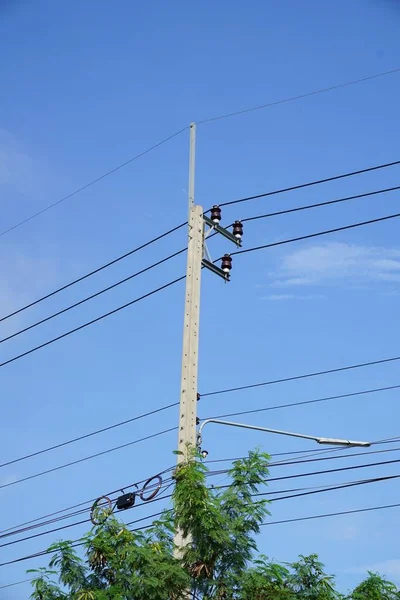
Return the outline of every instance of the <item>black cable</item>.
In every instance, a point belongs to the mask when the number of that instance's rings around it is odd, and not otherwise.
[[[79,503],[61,510],[56,511],[31,520],[0,531],[0,539],[21,533],[49,524],[81,514],[90,510],[97,497],[92,499]],[[140,485],[148,482],[149,478],[147,476],[146,478],[136,482],[106,493],[102,495],[111,498],[125,490],[136,488]],[[86,507],[76,512],[67,514],[52,520],[44,521],[42,520],[60,514],[82,506]],[[166,469],[158,473],[157,475],[163,475],[176,469],[175,466]],[[146,490],[154,489],[155,486],[147,486]],[[163,481],[163,485],[172,479],[172,477]],[[33,523],[37,523],[31,527],[23,527]],[[147,504],[153,502],[147,500]]]
[[[0,344],[18,336],[46,322],[79,306],[92,299],[97,297],[142,274],[147,272],[181,254],[187,250],[187,247],[180,250],[146,267],[123,279],[71,305],[24,328],[0,340]]]
[[[1,363],[0,362],[0,367],[5,366],[53,343],[87,327],[132,305],[157,293],[183,280],[186,276],[184,275],[141,296],[98,317],[79,326],[35,347]]]
[[[400,460],[393,460],[391,461],[382,461],[375,463],[370,463],[362,465],[354,465],[347,467],[333,469],[329,469],[322,471],[317,471],[273,478],[269,478],[264,482],[270,484],[268,483],[275,481],[282,481],[295,478],[323,474],[327,474],[373,466],[379,466],[396,463],[400,462]],[[29,536],[0,545],[0,548],[18,543],[48,534],[86,523],[90,520],[86,518],[83,520],[66,525]],[[153,502],[171,498],[172,494],[164,495],[149,502]],[[256,496],[272,495],[280,492],[276,492],[257,493]],[[288,462],[268,466],[283,466],[293,464],[298,464],[296,461],[295,463]],[[229,471],[224,470],[213,473],[209,473],[208,475],[215,475],[224,474]],[[174,483],[173,481],[163,490],[164,494]],[[217,486],[217,489],[224,489],[230,486],[226,485],[224,486]],[[388,477],[376,479],[379,480],[383,480],[393,478],[393,476],[388,476]],[[317,460],[325,460],[321,458],[319,459],[314,459],[309,462],[314,462]],[[331,458],[344,458],[345,456],[340,457],[328,457]],[[8,535],[13,535],[19,532],[13,532]],[[326,486],[318,486],[318,490],[321,487],[325,488]],[[308,490],[316,488],[304,488]],[[288,492],[292,490],[284,490],[284,492]],[[67,518],[73,516],[75,515],[68,515]],[[85,512],[89,509],[86,509],[81,512]],[[8,536],[0,536],[4,538]],[[302,462],[307,462],[307,460]]]
[[[329,177],[322,179],[304,183],[259,194],[221,203],[218,205],[221,207],[237,204],[257,199],[276,195],[321,184],[350,177],[391,167],[400,164],[400,161],[395,161],[378,165],[334,176]]]
[[[388,363],[400,360],[400,356],[394,357],[350,365],[343,367],[336,368],[289,377],[259,383],[213,391],[201,394],[201,398],[216,395],[234,392],[249,389],[293,381],[340,372],[382,364]]]
[[[48,452],[82,440],[116,428],[124,425],[158,413],[176,406],[180,403],[176,402],[139,415],[112,425],[100,429],[49,447],[15,459],[11,460],[0,465],[0,468],[5,467]]]
[[[66,284],[47,294],[11,313],[1,318],[0,317],[0,322],[6,320],[43,301],[76,284],[109,267],[143,249],[164,238],[183,227],[187,223],[185,222],[179,225],[139,246],[88,273]]]
[[[283,500],[296,498],[306,496],[332,491],[344,489],[351,487],[355,487],[372,483],[376,483],[381,482],[392,480],[400,478],[400,475],[393,475],[377,478],[373,478],[365,480],[349,482],[336,485],[328,486],[323,489],[313,490],[306,491],[285,496],[270,499],[269,502],[274,502]],[[264,493],[259,493],[254,496],[262,496],[267,495]]]
[[[336,513],[331,513],[323,515],[317,515],[313,516],[265,523],[260,524],[262,525],[268,525],[306,520],[346,514],[351,514],[359,512],[365,512],[375,510],[398,507],[400,506],[400,504],[394,504],[390,505],[387,505],[362,509],[357,509],[349,511],[343,511]],[[20,562],[48,554],[53,551],[45,550],[37,553],[2,563],[0,563],[0,567]],[[166,511],[161,511],[132,521],[125,524],[128,528],[129,525],[160,516],[166,512],[170,512],[170,510]],[[376,481],[370,480],[364,480],[364,482],[362,483],[382,481],[395,478],[400,476],[396,475],[383,478],[376,478]],[[348,484],[340,484],[342,485],[330,489],[339,489],[357,484],[361,485],[361,482],[351,482]],[[72,542],[72,547],[81,546],[85,542],[78,540]],[[130,531],[137,531],[151,527],[151,524],[146,526],[136,528]],[[272,499],[271,502],[286,499],[287,499],[291,496],[288,496],[277,499]],[[319,490],[320,493],[332,490]],[[255,494],[259,496],[263,494]]]
[[[6,488],[22,482],[28,481],[41,476],[84,462],[93,458],[113,452],[141,442],[146,441],[173,431],[178,429],[178,427],[172,427],[164,430],[115,447],[94,454],[50,469],[4,484],[0,485],[0,489]]]
[[[268,500],[271,502],[319,493],[360,485],[384,481],[399,478],[400,475],[394,475],[377,478],[373,478],[365,480],[348,482],[340,484],[335,484],[320,486],[316,488],[306,488],[300,489],[263,492],[252,494],[253,497],[267,496],[274,495],[278,493],[299,492],[292,495],[288,495]],[[15,540],[1,544],[0,548],[7,547],[13,545],[52,533],[60,531],[83,524],[87,523],[91,520],[87,518],[82,520],[28,536]],[[126,526],[151,518],[146,516],[127,523]],[[151,501],[149,503],[171,498],[172,494],[162,496]],[[166,487],[165,492],[175,483],[173,482]],[[230,486],[219,486],[215,489],[222,489]],[[157,516],[163,513],[161,512],[151,516]],[[266,482],[274,481],[274,479],[268,479]],[[291,477],[284,477],[283,480]],[[335,470],[331,470],[330,472],[335,472]],[[116,511],[120,513],[125,511]]]
[[[333,396],[326,397],[303,401],[284,404],[266,407],[250,410],[223,414],[215,416],[207,417],[203,420],[212,419],[217,419],[229,417],[238,416],[257,413],[285,408],[305,405],[340,399],[360,396],[379,392],[392,390],[400,388],[400,384],[398,385],[388,386],[386,387],[369,389],[361,391]]]
[[[32,579],[26,579],[21,581],[20,581],[4,585],[0,585],[0,590],[15,586],[20,585],[24,583],[27,583],[32,581]]]
[[[56,206],[71,198],[102,180],[118,171],[145,155],[176,137],[188,129],[188,127],[186,126],[148,148],[112,169],[106,172],[100,176],[58,200],[12,226],[7,229],[0,232],[0,236],[3,236],[44,213],[52,209]]]
[[[230,256],[242,254],[283,245],[317,237],[355,228],[376,223],[381,222],[400,217],[400,212],[382,217],[360,222],[353,224],[319,232],[285,240],[250,248],[248,248],[232,252]]]
[[[387,188],[361,194],[355,195],[318,203],[287,209],[255,216],[241,219],[241,223],[272,217],[288,214],[311,209],[332,205],[343,202],[372,196],[379,194],[387,193],[392,191],[399,190],[400,186],[395,187]]]
[[[378,510],[382,510],[392,508],[400,507],[400,503],[395,504],[384,505],[359,509],[350,510],[337,512],[333,513],[329,513],[318,515],[314,515],[308,516],[269,522],[260,524],[264,526],[304,521],[310,520],[351,514],[367,512]]]
[[[253,107],[213,117],[196,122],[199,125],[232,117],[255,111],[290,102],[295,101],[316,95],[327,92],[346,87],[392,74],[399,72],[400,68],[397,68],[392,70],[380,73],[355,80],[350,81],[320,89],[299,95]]]

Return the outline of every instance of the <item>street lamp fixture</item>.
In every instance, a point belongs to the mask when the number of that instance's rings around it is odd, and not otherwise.
[[[201,450],[202,436],[203,429],[207,424],[212,423],[228,426],[236,427],[260,431],[281,435],[311,440],[324,445],[334,445],[350,447],[369,447],[372,443],[365,441],[357,441],[316,436],[308,435],[262,427],[241,423],[220,420],[218,419],[205,419],[200,425],[197,437],[197,446],[199,450]],[[207,452],[203,449],[202,454]]]

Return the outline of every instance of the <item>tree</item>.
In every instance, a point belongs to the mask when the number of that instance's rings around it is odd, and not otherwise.
[[[176,485],[173,495],[173,510],[164,511],[162,518],[146,529],[131,531],[122,523],[111,516],[102,524],[93,528],[79,544],[84,550],[84,557],[78,556],[75,543],[63,542],[55,544],[48,549],[53,554],[48,568],[34,571],[32,600],[174,600],[182,597],[185,590],[192,587],[203,600],[222,598],[235,593],[256,549],[255,535],[259,532],[260,525],[268,513],[266,501],[253,498],[268,475],[268,455],[251,451],[246,459],[235,462],[230,472],[231,482],[226,488],[211,489],[206,486],[207,469],[194,453],[189,453],[189,459],[175,470]],[[191,535],[192,543],[185,548],[179,561],[173,554],[173,535],[178,526]]]
[[[400,600],[400,592],[394,584],[388,581],[380,575],[376,573],[368,572],[368,578],[358,585],[349,597],[352,600]]]
[[[257,552],[256,537],[268,513],[268,502],[257,497],[259,486],[265,483],[268,476],[268,455],[251,451],[247,458],[235,462],[230,471],[230,485],[214,489],[207,487],[207,468],[195,453],[189,453],[188,459],[177,468],[174,475],[176,485],[172,497],[172,509],[164,511],[160,519],[148,527],[131,530],[110,514],[102,524],[95,527],[79,542],[59,542],[48,549],[52,555],[48,569],[44,568],[35,571],[31,600],[186,600],[191,589],[191,597],[201,600],[338,600],[343,597],[335,589],[334,578],[324,572],[324,567],[316,555],[302,556],[294,563],[276,564]],[[347,600],[400,600],[400,593],[395,586],[377,575],[369,573],[368,578],[357,587]],[[179,526],[186,537],[190,534],[190,541],[178,557],[174,556],[173,534]]]

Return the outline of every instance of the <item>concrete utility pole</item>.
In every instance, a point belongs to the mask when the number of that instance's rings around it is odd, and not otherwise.
[[[230,255],[226,254],[222,257],[221,267],[217,266],[211,259],[205,244],[205,240],[208,234],[212,232],[219,233],[231,242],[237,247],[241,245],[243,230],[241,221],[235,221],[232,232],[220,226],[221,210],[218,205],[213,206],[210,212],[210,217],[203,214],[203,210],[201,206],[195,204],[195,146],[196,128],[195,124],[191,122],[190,129],[189,184],[188,190],[189,210],[188,223],[189,225],[185,301],[182,366],[180,400],[178,450],[178,465],[188,460],[187,452],[188,446],[195,450],[197,443],[197,433],[198,361],[201,275],[203,267],[221,277],[225,282],[229,281],[232,262]],[[174,541],[176,546],[175,555],[179,557],[183,549],[191,540],[182,536],[182,531],[177,530]]]
[[[180,401],[178,445],[178,465],[187,459],[187,449],[189,444],[192,448],[196,448],[196,435],[197,397],[199,328],[200,306],[200,289],[204,239],[204,224],[202,207],[194,204],[195,160],[195,138],[196,126],[192,122],[190,128],[189,186],[188,192],[189,200],[189,215],[188,248],[186,282],[182,364]],[[184,540],[181,530],[176,532],[175,541],[178,551],[184,547],[188,540]]]

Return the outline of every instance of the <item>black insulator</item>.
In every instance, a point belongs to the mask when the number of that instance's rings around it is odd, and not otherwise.
[[[211,210],[211,221],[212,219],[213,223],[218,224],[221,220],[221,210],[219,206],[218,205],[214,205]]]
[[[230,255],[229,254],[225,254],[222,259],[221,269],[226,273],[230,273],[229,272],[232,268],[232,259]]]
[[[242,238],[243,234],[243,226],[242,222],[237,220],[237,221],[234,222],[233,227],[233,235],[239,240]]]

